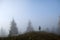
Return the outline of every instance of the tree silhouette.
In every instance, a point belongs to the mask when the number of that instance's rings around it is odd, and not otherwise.
[[[30,20],[28,23],[27,31],[25,32],[33,32],[34,30],[32,26],[32,24]]]
[[[6,34],[4,29],[3,28],[2,26],[1,28],[1,37],[5,37],[5,33]]]
[[[11,27],[9,32],[9,36],[14,36],[18,34],[18,30],[16,26],[16,24],[14,20],[14,18],[11,23]]]
[[[58,29],[57,30],[59,35],[60,33],[60,17],[59,15],[58,25]]]

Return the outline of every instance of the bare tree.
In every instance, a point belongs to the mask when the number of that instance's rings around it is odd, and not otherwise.
[[[18,30],[15,22],[14,19],[13,19],[11,23],[11,27],[9,32],[9,36],[14,36],[18,34]]]

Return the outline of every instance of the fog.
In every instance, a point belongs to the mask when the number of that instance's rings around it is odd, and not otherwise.
[[[22,33],[26,31],[28,25],[28,21],[31,20],[32,25],[35,31],[38,31],[38,27],[41,26],[41,30],[46,30],[48,27],[50,32],[51,31],[52,31],[53,26],[55,29],[58,27],[58,22],[60,14],[60,1],[58,0],[45,0],[47,1],[43,0],[44,1],[40,0],[36,1],[38,0],[0,0],[0,30],[2,28],[6,31],[6,35],[9,34],[10,26],[11,26],[11,22],[13,19],[14,17],[15,22],[16,22],[19,33]],[[1,31],[0,33],[1,35]]]

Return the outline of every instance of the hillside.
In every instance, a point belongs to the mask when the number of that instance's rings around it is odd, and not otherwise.
[[[0,38],[0,40],[60,40],[60,36],[50,33],[42,32],[29,32],[31,33],[26,33],[18,36],[8,37],[6,37]]]

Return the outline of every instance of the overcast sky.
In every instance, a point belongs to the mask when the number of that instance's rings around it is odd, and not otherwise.
[[[38,29],[39,24],[42,28],[45,27],[43,28],[49,27],[56,26],[58,22],[58,18],[60,15],[60,0],[0,0],[0,29],[2,27],[6,30],[8,30],[10,26],[12,20],[14,17],[16,24],[17,22],[17,27],[18,27],[20,31],[25,31],[27,26],[28,26],[28,21],[31,20],[32,24],[35,29],[35,30],[39,30]]]

